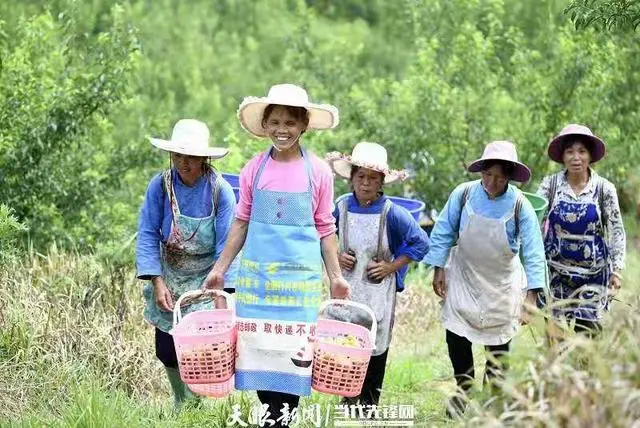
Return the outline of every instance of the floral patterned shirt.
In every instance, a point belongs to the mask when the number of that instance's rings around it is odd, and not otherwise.
[[[553,175],[558,176],[556,194],[554,198],[554,206],[559,198],[581,202],[595,202],[599,213],[602,218],[598,204],[597,184],[601,180],[603,187],[603,208],[607,221],[606,229],[607,233],[606,240],[611,259],[613,272],[619,272],[624,269],[626,248],[626,237],[616,189],[614,185],[609,181],[597,174],[594,170],[590,170],[590,178],[588,183],[579,195],[575,195],[566,177],[566,169],[555,174],[544,178],[537,191],[538,195],[550,199],[551,184]]]

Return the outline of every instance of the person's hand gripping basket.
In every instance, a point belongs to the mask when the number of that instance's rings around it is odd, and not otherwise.
[[[318,318],[314,343],[312,378],[312,386],[316,391],[348,397],[354,397],[359,395],[362,389],[370,358],[375,348],[377,325],[376,317],[372,310],[366,305],[348,300],[339,300],[333,299],[324,302],[320,308],[320,315],[330,305],[350,306],[365,311],[372,319],[371,330],[357,324],[337,320]]]
[[[237,335],[233,297],[224,291],[214,290],[195,290],[184,293],[178,300],[174,308],[172,334],[174,341],[181,379],[195,394],[217,397],[225,396],[233,390],[233,377],[235,370],[236,344]],[[228,309],[203,310],[190,313],[182,317],[181,308],[185,301],[206,298],[214,298],[221,295],[226,299]]]

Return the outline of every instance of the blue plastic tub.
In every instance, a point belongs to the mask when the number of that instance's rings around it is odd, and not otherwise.
[[[222,173],[222,177],[229,183],[233,190],[236,199],[236,203],[239,202],[239,175],[235,174],[226,173]]]
[[[413,199],[391,196],[387,198],[389,198],[393,203],[401,206],[408,210],[415,220],[418,222],[425,208],[425,203],[421,201]],[[350,193],[344,194],[337,198],[335,204],[352,194]]]
[[[239,188],[239,175],[226,173],[222,173],[222,177],[230,184],[232,188]]]

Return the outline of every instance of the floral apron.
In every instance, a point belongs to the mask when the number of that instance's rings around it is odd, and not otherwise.
[[[181,214],[173,187],[171,170],[166,170],[163,175],[163,181],[173,215],[173,219],[170,233],[166,243],[161,243],[161,264],[164,280],[172,295],[174,303],[184,292],[200,289],[207,275],[215,263],[215,217],[219,184],[217,175],[211,173],[212,187],[212,213],[208,217],[200,218],[193,218]],[[161,330],[168,333],[172,328],[172,313],[161,310],[155,303],[153,285],[149,282],[144,288],[145,307],[144,314],[147,321]],[[191,305],[183,309],[183,314],[211,307],[211,302]]]

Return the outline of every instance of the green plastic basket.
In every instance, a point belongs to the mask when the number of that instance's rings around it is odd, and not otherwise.
[[[537,216],[539,223],[543,220],[546,209],[548,205],[547,199],[536,194],[526,192],[522,192],[532,205]],[[549,288],[548,287],[549,281],[548,275],[548,271],[545,270],[545,287]],[[522,253],[520,253],[520,258],[522,262],[523,260]]]
[[[540,223],[544,216],[548,203],[547,199],[536,194],[525,192],[523,192],[524,195],[529,201],[532,205]]]

